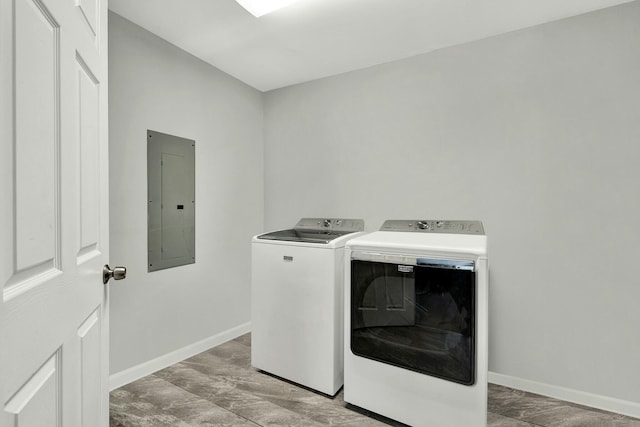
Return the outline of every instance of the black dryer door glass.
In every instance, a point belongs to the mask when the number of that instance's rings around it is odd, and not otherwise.
[[[351,349],[354,354],[414,371],[467,385],[475,384],[475,272],[471,269],[458,269],[439,266],[406,265],[357,260],[351,260]]]

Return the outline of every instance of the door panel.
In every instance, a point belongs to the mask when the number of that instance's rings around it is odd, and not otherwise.
[[[102,283],[102,266],[108,262],[108,194],[106,1],[86,0],[2,0],[0,6],[0,136],[3,142],[0,149],[0,426],[108,426],[108,290]]]
[[[60,115],[58,99],[60,81],[59,77],[59,27],[55,20],[40,2],[31,0],[15,0],[15,72],[17,77],[15,86],[15,173],[16,271],[31,269],[32,274],[25,275],[21,280],[26,280],[45,269],[57,267],[56,256],[59,230],[60,226],[56,212],[56,199],[58,194],[59,124]]]
[[[98,173],[100,169],[99,156],[99,93],[100,87],[96,77],[91,71],[82,57],[76,54],[79,98],[80,107],[78,111],[79,135],[79,153],[80,162],[79,167],[80,201],[79,205],[80,211],[79,249],[78,254],[81,258],[77,261],[82,262],[82,258],[98,249],[99,225],[99,202],[100,190],[99,183],[100,177]]]
[[[100,372],[101,362],[101,319],[98,307],[80,327],[77,333],[80,343],[80,370],[82,419],[82,426],[100,426],[100,376],[95,373]]]
[[[82,13],[88,28],[95,37],[97,34],[97,29],[99,6],[97,0],[76,0],[76,4],[79,9]]]
[[[57,351],[50,359],[46,361],[20,389],[5,406],[5,411],[9,413],[14,426],[62,426],[60,417],[61,411],[58,393],[60,384],[59,367],[60,355]]]

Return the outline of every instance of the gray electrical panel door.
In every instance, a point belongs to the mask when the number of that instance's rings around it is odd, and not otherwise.
[[[182,265],[195,263],[195,141],[149,130],[147,134],[148,208],[148,272]]]

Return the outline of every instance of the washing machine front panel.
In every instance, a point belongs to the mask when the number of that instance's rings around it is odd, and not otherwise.
[[[251,362],[254,367],[333,396],[342,385],[343,347],[342,313],[336,309],[341,306],[343,290],[342,271],[344,248],[333,249],[312,248],[289,245],[253,244],[252,278],[252,320],[252,349]]]
[[[364,221],[357,219],[319,218],[302,218],[293,229],[281,230],[254,236],[252,243],[252,347],[251,363],[254,367],[327,394],[334,395],[343,384],[343,345],[344,251],[345,243],[350,239],[363,234]]]

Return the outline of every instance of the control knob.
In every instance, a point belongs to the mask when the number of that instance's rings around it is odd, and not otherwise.
[[[419,229],[424,230],[429,230],[430,228],[429,224],[426,222],[423,221],[419,221],[416,223]]]

